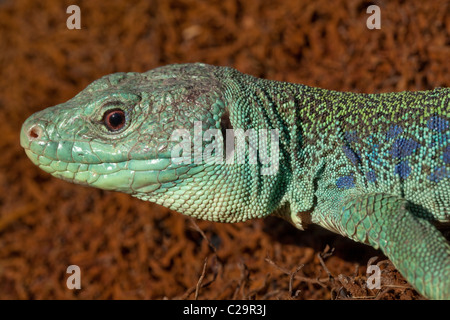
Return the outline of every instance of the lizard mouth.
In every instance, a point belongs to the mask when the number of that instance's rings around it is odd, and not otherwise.
[[[33,163],[45,171],[60,179],[73,183],[82,185],[95,187],[106,190],[119,191],[127,193],[148,192],[154,191],[165,184],[178,180],[192,168],[186,167],[173,167],[171,158],[166,158],[139,160],[129,160],[112,163],[79,163],[52,159],[40,154],[35,153],[28,148],[24,148],[27,155]]]
[[[43,141],[39,138],[43,135],[43,129],[39,126],[24,125],[21,132],[20,142],[25,152],[32,162],[46,172],[60,179],[73,183],[100,188],[105,190],[118,191],[132,194],[140,192],[151,192],[169,183],[173,183],[184,175],[192,173],[192,167],[187,166],[174,165],[172,159],[163,156],[151,159],[127,159],[116,161],[102,160],[96,156],[94,161],[78,162],[72,158],[57,157],[57,154],[65,154],[59,149],[65,143],[55,143],[51,146],[48,141]],[[55,152],[48,152],[50,148],[59,148]],[[75,153],[73,151],[65,153],[71,155]],[[88,157],[79,157],[82,159],[91,159]],[[67,147],[72,147],[69,143]]]

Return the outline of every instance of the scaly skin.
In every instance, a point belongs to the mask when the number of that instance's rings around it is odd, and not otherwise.
[[[311,222],[355,240],[381,249],[414,287],[425,296],[432,299],[450,299],[450,245],[436,227],[448,225],[450,221],[450,88],[441,88],[430,91],[377,94],[343,93],[294,84],[265,80],[242,74],[233,69],[199,64],[185,64],[162,67],[143,73],[117,73],[98,79],[70,101],[34,114],[24,123],[21,134],[21,143],[30,159],[39,167],[57,177],[75,183],[124,192],[197,218],[226,222],[236,222],[272,214],[285,218],[301,230]],[[217,163],[177,164],[171,153],[181,140],[172,141],[171,134],[177,129],[186,129],[194,136],[194,121],[201,121],[203,132],[208,129],[256,129],[277,129],[279,134],[279,150],[266,147],[277,153],[279,166],[269,174],[262,174],[260,170],[269,166],[259,161],[255,164],[250,162],[248,148],[242,164]],[[125,119],[118,131],[110,131],[111,127],[105,120],[110,110],[122,109]],[[193,149],[202,151],[208,146],[208,140],[203,142]]]

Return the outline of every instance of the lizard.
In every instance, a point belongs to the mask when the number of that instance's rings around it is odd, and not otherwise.
[[[233,68],[197,63],[164,65],[144,73],[132,72],[118,72],[103,77],[93,82],[67,102],[34,113],[23,124],[20,135],[21,145],[33,163],[54,176],[73,183],[126,193],[196,218],[231,223],[274,215],[285,219],[301,230],[313,223],[358,242],[364,243],[382,251],[412,286],[428,299],[450,299],[450,245],[441,231],[450,224],[450,87],[424,91],[408,91],[385,93],[365,93],[343,92],[260,78],[244,74]],[[241,137],[248,145],[245,149],[219,148],[235,143]],[[246,134],[251,131],[270,134],[272,144],[259,144],[265,136]],[[264,155],[271,154],[272,163],[264,160]],[[211,158],[201,159],[203,154],[209,154]],[[216,148],[210,151],[213,140]]]

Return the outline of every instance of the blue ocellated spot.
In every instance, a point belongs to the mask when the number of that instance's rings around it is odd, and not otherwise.
[[[445,130],[448,129],[449,125],[449,121],[437,116],[433,116],[428,120],[427,127],[432,130],[436,131],[440,131],[440,132]]]
[[[450,173],[448,169],[445,166],[437,168],[433,173],[431,173],[428,177],[428,178],[430,181],[437,182],[445,178],[450,177]]]
[[[357,154],[349,147],[345,145],[343,147],[343,151],[345,154],[351,161],[354,165],[358,164],[360,162],[360,158],[358,154]]]
[[[443,159],[444,163],[449,164],[450,164],[450,145],[448,145],[444,150],[443,155]]]
[[[416,149],[420,147],[420,144],[411,138],[407,139],[403,138],[398,138],[400,139],[395,140],[392,146],[391,152],[391,156],[394,158],[403,158],[412,154]]]
[[[367,172],[366,175],[367,180],[372,183],[376,181],[377,178],[375,172],[372,170],[371,170]]]
[[[356,142],[358,141],[358,137],[356,131],[348,131],[344,133],[344,139],[348,142]]]
[[[401,179],[402,178],[404,179],[406,178],[410,175],[411,171],[411,168],[407,160],[401,162],[395,166],[395,173],[399,175]]]
[[[338,178],[336,182],[336,186],[339,188],[343,189],[347,189],[355,187],[354,177],[351,175],[347,176],[343,176]]]
[[[386,137],[388,140],[396,137],[403,132],[403,128],[397,125],[391,125],[386,135]]]
[[[370,144],[370,152],[368,153],[368,157],[370,161],[371,162],[377,165],[380,163],[379,150],[379,145],[377,144]]]

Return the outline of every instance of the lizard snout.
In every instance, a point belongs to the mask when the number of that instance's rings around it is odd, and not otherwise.
[[[44,126],[37,121],[31,117],[30,118],[26,120],[22,127],[20,135],[20,142],[22,147],[26,149],[28,149],[33,141],[39,141],[43,139],[45,135],[45,131]]]
[[[48,143],[44,141],[47,134],[44,125],[39,123],[41,122],[33,115],[27,119],[22,126],[20,134],[20,143],[24,150],[27,155],[34,164],[38,165],[39,163],[38,157],[45,148]]]

